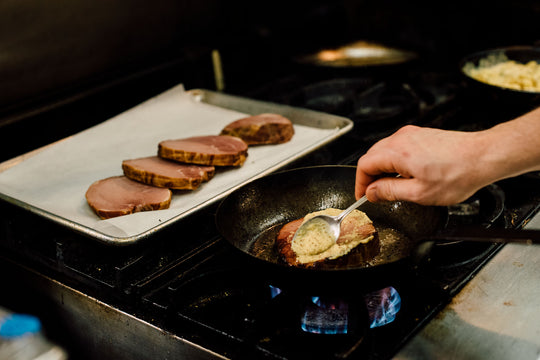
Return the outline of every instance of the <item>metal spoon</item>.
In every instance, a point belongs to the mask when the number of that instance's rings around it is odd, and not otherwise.
[[[297,230],[293,237],[291,245],[297,254],[302,255],[313,255],[323,252],[335,244],[340,234],[340,225],[343,219],[351,212],[366,202],[367,200],[365,195],[358,200],[346,209],[336,216],[324,215],[317,215],[302,224]],[[316,228],[318,235],[322,235],[314,242],[311,236]]]

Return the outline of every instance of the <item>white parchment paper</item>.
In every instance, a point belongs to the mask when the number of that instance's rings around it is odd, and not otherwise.
[[[14,166],[0,173],[0,193],[63,219],[112,237],[124,238],[142,234],[193,209],[212,202],[221,195],[258,176],[266,170],[284,162],[289,158],[334,135],[339,129],[323,129],[295,124],[295,134],[292,140],[284,144],[249,147],[247,159],[243,166],[238,168],[218,169],[214,178],[203,184],[196,191],[175,193],[169,209],[138,213],[105,220],[99,219],[86,202],[85,193],[89,186],[96,180],[122,174],[121,164],[123,160],[157,154],[158,143],[163,140],[202,135],[217,135],[226,124],[247,115],[197,101],[180,85],[102,123],[52,145]]]

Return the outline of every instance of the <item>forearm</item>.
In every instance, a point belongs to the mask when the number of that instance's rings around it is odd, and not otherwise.
[[[485,170],[490,182],[492,182],[506,178],[519,175],[527,172],[540,170],[540,108],[539,108],[513,120],[499,124],[481,133],[480,150],[480,162],[487,164],[480,169]]]

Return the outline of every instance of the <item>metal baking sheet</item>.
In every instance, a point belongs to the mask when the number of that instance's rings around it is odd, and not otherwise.
[[[330,142],[352,129],[353,123],[349,119],[324,113],[229,95],[202,89],[185,90],[181,84],[147,101],[102,123],[62,140],[0,164],[0,198],[67,227],[105,244],[121,246],[136,243],[181,219],[209,205],[219,201],[231,192],[249,182],[276,170]],[[162,140],[202,135],[217,135],[225,125],[242,117],[266,112],[282,114],[293,122],[295,134],[290,142],[284,144],[255,146],[249,147],[247,160],[242,167],[218,169],[214,177],[194,191],[175,191],[169,209],[143,212],[102,220],[90,209],[85,198],[86,190],[94,181],[111,176],[122,175],[121,160],[153,155],[157,154],[157,145]]]

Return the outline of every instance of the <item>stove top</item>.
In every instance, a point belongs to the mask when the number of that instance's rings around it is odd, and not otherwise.
[[[276,283],[271,273],[254,270],[221,239],[214,225],[214,216],[217,205],[212,205],[164,230],[147,242],[126,248],[111,248],[91,241],[6,203],[0,203],[2,213],[10,215],[1,220],[1,255],[96,298],[153,325],[227,358],[295,359],[300,358],[345,359],[389,359],[421,328],[441,310],[503,245],[497,244],[461,243],[436,246],[427,259],[401,267],[381,278],[376,286],[364,286],[361,278],[343,278],[343,291],[331,293],[314,291],[306,292]],[[404,78],[381,78],[365,75],[342,78],[316,79],[298,73],[269,83],[245,96],[347,116],[355,123],[354,129],[333,142],[286,167],[290,168],[314,165],[340,164],[351,165],[375,142],[406,124],[412,124],[467,131],[485,128],[514,115],[517,110],[488,107],[468,97],[460,78],[447,73],[422,73]],[[474,223],[489,227],[518,228],[535,213],[540,203],[539,176],[528,174],[486,187],[466,202],[449,208],[453,225]]]
[[[233,358],[277,358],[292,359],[308,357],[326,359],[389,359],[419,329],[449,302],[452,298],[502,246],[498,244],[474,243],[459,243],[436,246],[428,259],[416,264],[395,268],[384,274],[380,273],[375,286],[361,277],[343,277],[337,291],[328,292],[323,289],[307,291],[277,284],[273,275],[259,268],[246,267],[246,262],[231,248],[217,239],[214,248],[204,256],[184,263],[181,270],[174,279],[144,296],[143,300],[148,307],[166,313],[168,319],[180,319],[188,324],[180,327],[199,328],[193,340],[205,342],[209,346],[227,343],[224,353]],[[482,223],[486,226],[507,226],[503,209],[504,193],[500,186],[494,185],[483,190],[461,206],[451,209],[450,221],[454,224]]]

